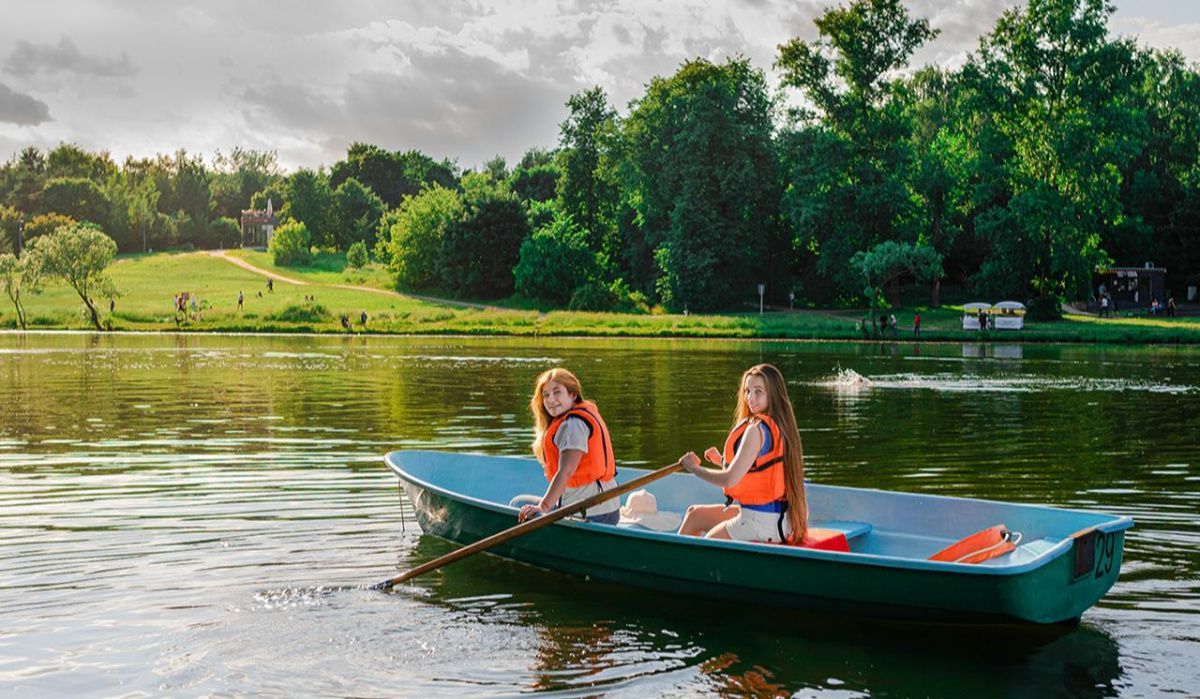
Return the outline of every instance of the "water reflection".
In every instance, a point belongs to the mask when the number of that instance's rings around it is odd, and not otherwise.
[[[1023,686],[1051,694],[1190,692],[1200,629],[1200,349],[1022,345],[1018,357],[984,344],[976,357],[950,344],[422,338],[43,334],[0,334],[0,681],[24,694],[56,695],[87,686],[93,694],[394,694],[434,695],[526,692],[743,695],[798,691],[833,694],[1021,694]],[[553,363],[573,367],[608,419],[621,466],[654,466],[724,440],[740,372],[761,360],[777,364],[788,379],[804,442],[808,476],[824,483],[1062,505],[1134,516],[1122,578],[1078,628],[1049,638],[887,625],[723,607],[687,598],[595,584],[485,557],[460,563],[393,597],[353,589],[448,548],[403,522],[394,479],[379,462],[388,449],[423,448],[526,455],[531,434],[526,406],[533,376]],[[841,368],[872,381],[867,391],[823,386]]]
[[[636,681],[657,691],[700,687],[719,696],[788,696],[803,690],[836,690],[904,696],[1016,696],[1029,695],[1110,696],[1116,694],[1122,678],[1119,644],[1109,634],[1093,626],[1037,628],[934,625],[827,616],[746,605],[735,606],[593,582],[484,555],[453,564],[435,576],[416,579],[411,585],[422,600],[458,612],[468,611],[479,624],[506,626],[516,623],[537,631],[537,649],[526,674],[512,680],[523,689],[611,691]],[[451,551],[451,544],[423,535],[412,552],[412,565]]]

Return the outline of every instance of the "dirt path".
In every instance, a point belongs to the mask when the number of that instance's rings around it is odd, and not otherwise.
[[[282,282],[302,286],[313,286],[329,288],[336,288],[381,294],[401,298],[410,298],[440,304],[459,307],[492,310],[505,310],[496,306],[410,294],[404,294],[394,291],[372,287],[342,284],[324,284],[305,281],[287,277],[253,265],[246,261],[236,257],[229,256],[225,250],[208,251],[211,256],[224,260],[249,271]]]

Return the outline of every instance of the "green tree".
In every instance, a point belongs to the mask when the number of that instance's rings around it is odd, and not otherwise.
[[[970,118],[964,107],[963,89],[956,75],[935,67],[928,67],[920,70],[900,86],[907,119],[911,125],[911,150],[913,157],[908,172],[909,184],[914,195],[917,218],[917,242],[930,247],[945,259],[951,252],[955,242],[966,226],[971,209],[970,181],[976,156],[963,122]],[[932,278],[932,306],[940,307],[940,287],[942,275]]]
[[[37,147],[27,146],[0,169],[0,193],[4,198],[4,202],[22,212],[30,213],[36,210],[46,178],[46,157]]]
[[[103,228],[110,223],[110,201],[101,187],[91,180],[78,177],[55,177],[47,181],[42,194],[40,204],[40,213],[57,213],[68,216],[78,221],[89,221]]]
[[[26,246],[30,246],[31,240],[47,235],[64,226],[72,226],[77,222],[69,216],[56,213],[50,213],[27,219],[23,233]]]
[[[360,240],[351,244],[347,251],[347,266],[354,268],[360,268],[365,267],[369,260],[368,251],[365,243]]]
[[[14,208],[0,204],[0,252],[12,253],[17,251],[18,244],[20,220],[21,214]]]
[[[467,174],[462,178],[464,215],[445,229],[445,249],[441,275],[448,291],[460,295],[489,298],[505,297],[513,292],[513,269],[517,262],[521,244],[529,235],[529,225],[525,210],[518,198],[503,185],[503,180],[494,180],[490,174]]]
[[[115,257],[117,250],[116,243],[92,223],[79,223],[60,227],[50,234],[39,237],[31,245],[32,254],[40,261],[41,274],[47,277],[58,277],[74,289],[84,303],[94,327],[99,331],[103,330],[96,304],[96,297],[114,297],[119,294],[113,281],[105,274],[105,270]]]
[[[384,253],[398,288],[419,290],[435,288],[440,285],[439,273],[443,266],[445,240],[448,229],[464,218],[464,207],[461,197],[456,191],[434,184],[415,196],[405,198],[397,211],[389,220],[394,221],[387,233]]]
[[[1087,295],[1092,270],[1109,259],[1102,247],[1100,231],[1123,217],[1120,195],[1122,177],[1146,136],[1145,116],[1131,104],[1130,93],[1140,76],[1133,58],[1135,48],[1131,41],[1109,41],[1106,23],[1114,8],[1104,0],[1030,0],[1028,6],[1010,9],[1000,17],[993,32],[982,39],[979,52],[963,69],[979,98],[978,111],[992,116],[984,125],[1008,153],[1000,173],[1010,198],[978,215],[977,230],[991,247],[978,279],[985,287],[1001,293],[1030,293],[1030,314],[1034,317],[1057,316],[1063,296]]]
[[[517,265],[513,271],[515,290],[528,298],[547,305],[565,307],[577,289],[595,280],[600,272],[596,255],[588,246],[585,232],[575,225],[569,214],[559,213],[551,224],[537,231],[520,245]]]
[[[274,232],[268,247],[275,264],[280,266],[301,265],[308,265],[311,261],[311,236],[304,223],[297,221],[289,221],[279,226]]]
[[[860,251],[851,258],[850,264],[863,286],[862,294],[867,298],[874,319],[874,309],[885,304],[885,291],[891,290],[891,306],[900,306],[901,282],[908,276],[923,284],[943,276],[942,257],[932,248],[925,245],[915,245],[906,242],[884,241],[867,251]]]
[[[227,217],[222,217],[215,220],[210,223],[210,239],[223,248],[228,248],[237,247],[241,239],[241,228],[238,222],[231,218]]]
[[[384,210],[384,204],[376,194],[354,178],[348,178],[334,191],[335,219],[334,241],[338,249],[344,250],[357,241],[374,244],[375,233]]]
[[[322,172],[309,169],[299,169],[288,178],[285,193],[285,204],[282,209],[282,217],[304,223],[314,245],[321,247],[335,246],[334,228],[336,224],[336,205],[333,190],[330,189],[328,177]]]
[[[144,253],[148,250],[148,228],[153,227],[157,219],[157,204],[160,194],[153,178],[145,177],[126,199],[126,204],[128,208],[128,217],[132,225],[140,235],[141,248]]]
[[[348,150],[346,159],[334,164],[330,172],[330,186],[336,188],[352,177],[369,188],[390,208],[398,206],[404,197],[418,194],[424,186],[436,183],[451,190],[457,186],[456,168],[448,161],[436,161],[419,151],[393,152],[366,143],[354,143]]]
[[[27,318],[22,299],[23,295],[39,293],[41,285],[41,263],[33,253],[26,253],[19,258],[11,254],[3,253],[0,257],[0,284],[14,306],[17,316],[18,326],[22,329],[27,329]]]
[[[482,172],[488,174],[494,182],[501,182],[507,179],[510,175],[507,165],[506,159],[500,155],[496,155],[484,164]]]
[[[118,169],[106,150],[93,154],[74,144],[62,143],[57,147],[49,152],[46,158],[46,173],[48,178],[79,178],[88,179],[98,184],[105,180]]]
[[[1141,78],[1134,87],[1131,102],[1146,115],[1147,131],[1138,152],[1123,175],[1120,195],[1125,216],[1102,232],[1102,246],[1118,264],[1139,265],[1147,261],[1166,261],[1170,268],[1168,279],[1182,280],[1189,271],[1200,270],[1200,74],[1177,52],[1139,51],[1135,58]]]
[[[568,116],[560,125],[560,148],[558,152],[558,168],[561,173],[557,183],[557,193],[561,210],[571,216],[576,225],[585,231],[589,246],[595,251],[604,253],[612,262],[619,258],[619,243],[615,235],[615,212],[619,199],[619,189],[615,173],[618,126],[616,111],[608,104],[603,88],[596,87],[571,96],[567,102]]]
[[[238,220],[242,210],[249,208],[254,194],[281,180],[282,171],[275,151],[260,151],[235,147],[228,155],[219,152],[213,157],[212,192],[215,216]],[[277,203],[282,204],[282,198]]]
[[[251,196],[249,209],[263,211],[267,209],[269,203],[275,213],[280,213],[285,206],[287,185],[285,180],[281,179],[269,184],[264,188]]]
[[[815,21],[820,37],[811,43],[797,38],[781,46],[776,64],[782,74],[782,85],[799,89],[812,108],[794,113],[803,127],[800,136],[783,139],[787,186],[781,208],[791,226],[794,246],[812,255],[818,274],[832,280],[844,291],[850,291],[854,282],[848,262],[851,256],[884,240],[913,239],[913,214],[906,178],[911,158],[908,142],[909,124],[894,91],[893,77],[906,66],[914,51],[937,34],[925,19],[913,19],[900,0],[854,0],[847,5],[828,9]]]
[[[158,210],[172,217],[172,233],[166,241],[172,245],[204,246],[207,242],[208,222],[212,209],[212,198],[210,184],[211,174],[200,157],[190,156],[181,148],[172,156],[160,155],[152,162],[145,165],[146,175],[154,178],[156,187],[159,192]]]
[[[519,166],[513,172],[509,179],[509,185],[512,191],[523,201],[543,202],[553,200],[556,195],[557,186],[561,173],[558,167],[553,164],[543,164],[527,168]]]
[[[554,164],[556,159],[556,153],[554,150],[535,146],[531,147],[526,150],[517,166],[518,168],[531,169],[541,166]]]
[[[753,295],[756,283],[770,281],[776,247],[779,194],[778,170],[772,147],[772,107],[763,75],[742,58],[716,65],[703,60],[688,61],[673,77],[652,79],[644,97],[636,101],[624,125],[628,160],[624,164],[625,195],[635,209],[645,250],[651,250],[658,275],[656,286],[661,299],[671,308],[701,310],[728,308]]]

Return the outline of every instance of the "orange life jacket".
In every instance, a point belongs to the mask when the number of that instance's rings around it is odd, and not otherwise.
[[[784,464],[784,443],[779,428],[771,418],[764,414],[757,414],[752,417],[758,420],[768,428],[771,444],[767,453],[757,455],[751,468],[738,483],[724,489],[726,496],[742,504],[749,505],[764,505],[786,499]],[[751,423],[751,419],[746,419],[737,424],[730,433],[725,443],[723,455],[726,463],[732,462],[735,456],[743,435]]]
[[[1009,553],[1014,550],[1021,535],[1010,532],[1004,524],[999,524],[975,533],[951,545],[932,555],[928,560],[975,564]]]
[[[587,424],[589,432],[588,447],[574,473],[567,483],[567,487],[579,487],[597,481],[605,481],[613,479],[616,474],[615,463],[610,434],[594,403],[583,400],[561,415],[551,421],[542,440],[543,460],[543,467],[547,480],[552,480],[559,469],[560,450],[554,442],[555,434],[568,417],[578,417]]]

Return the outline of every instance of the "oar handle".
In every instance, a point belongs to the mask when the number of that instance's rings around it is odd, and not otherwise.
[[[393,577],[371,586],[370,589],[387,590],[400,583],[406,581],[517,537],[544,527],[603,502],[622,495],[682,469],[682,463],[678,461],[673,464],[662,468],[606,491],[600,492],[573,504],[552,511],[480,540]]]

